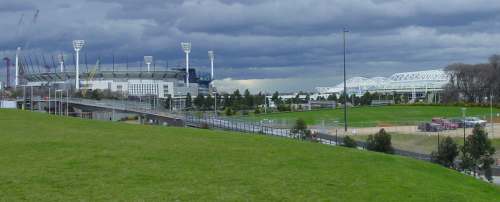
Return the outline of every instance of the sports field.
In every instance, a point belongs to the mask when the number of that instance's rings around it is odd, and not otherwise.
[[[382,107],[364,107],[348,108],[348,122],[353,126],[367,126],[365,127],[387,124],[395,125],[402,124],[402,125],[417,121],[430,121],[431,118],[436,117],[461,117],[462,115],[461,107],[449,106],[384,106]],[[302,117],[308,124],[319,124],[323,121],[330,123],[334,121],[343,122],[344,117],[344,113],[343,109],[323,109],[325,110],[320,110],[300,112],[293,112],[266,114],[256,115],[248,117],[249,119],[258,120],[270,119],[273,120],[288,120],[292,121]],[[489,118],[490,114],[490,108],[475,107],[471,107],[466,110],[466,116],[478,116],[482,118]],[[500,109],[493,108],[494,114],[500,113]]]
[[[500,197],[500,187],[495,186],[434,164],[402,157],[364,151],[271,137],[228,132],[195,129],[137,125],[105,122],[59,117],[36,113],[0,110],[0,201],[213,201],[497,201]]]

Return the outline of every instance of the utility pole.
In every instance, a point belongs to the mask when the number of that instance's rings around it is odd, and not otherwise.
[[[348,128],[347,121],[347,96],[346,77],[346,34],[348,31],[345,27],[343,30],[343,73],[344,91],[344,129],[346,133],[347,131],[347,126]]]

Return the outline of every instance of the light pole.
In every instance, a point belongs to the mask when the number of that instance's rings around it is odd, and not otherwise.
[[[79,82],[79,53],[80,51],[83,47],[85,43],[85,41],[83,40],[73,40],[73,46],[76,53],[76,68],[75,85],[75,89],[78,90],[79,90],[80,87]]]
[[[150,72],[150,66],[153,60],[153,56],[144,56],[144,61],[146,65],[147,63],[147,72]]]
[[[16,88],[19,84],[19,58],[21,50],[21,47],[17,47],[15,61],[15,86]]]
[[[463,124],[463,138],[464,144],[465,146],[466,136],[466,123],[465,119],[466,113],[466,109],[467,108],[463,107],[460,109],[462,110]]]
[[[346,77],[346,33],[350,32],[345,28],[343,30],[343,76],[344,90],[343,95],[344,93],[344,129],[346,133],[347,131],[347,126],[348,128],[347,121],[347,96]]]
[[[492,93],[490,91],[490,116],[491,132],[492,136],[494,133],[494,128],[493,113],[493,97],[494,97]]]
[[[191,51],[191,43],[189,42],[182,42],[181,44],[182,48],[186,55],[186,86],[189,87],[189,54]]]
[[[64,72],[64,54],[62,53],[60,54],[59,54],[58,58],[60,65],[60,71],[61,73]]]
[[[210,60],[211,70],[211,80],[215,79],[214,78],[214,58],[215,54],[214,56],[214,51],[210,50],[209,52],[208,50],[208,55]]]

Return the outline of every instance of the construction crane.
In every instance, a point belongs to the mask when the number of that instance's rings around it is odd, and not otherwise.
[[[86,87],[82,89],[82,96],[85,97],[88,90],[89,90],[89,86],[90,82],[94,80],[95,75],[100,67],[100,58],[98,58],[97,62],[96,60],[96,65],[93,67],[89,73],[88,78],[87,76],[86,82],[87,86]]]

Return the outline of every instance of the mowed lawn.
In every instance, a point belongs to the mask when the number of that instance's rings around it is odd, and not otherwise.
[[[373,126],[379,124],[408,124],[408,122],[423,121],[430,121],[431,118],[436,117],[461,117],[462,115],[461,107],[449,106],[383,106],[381,107],[364,107],[348,108],[348,122],[355,126]],[[344,109],[323,109],[325,110],[320,110],[300,112],[292,112],[265,114],[251,116],[247,117],[254,120],[272,119],[277,120],[288,120],[293,121],[299,118],[303,119],[309,124],[320,124],[323,120],[329,123],[336,121],[343,123],[344,117]],[[466,116],[478,116],[482,118],[489,118],[490,114],[490,108],[476,107],[471,107],[466,110]],[[500,113],[500,109],[493,108],[494,114]]]
[[[36,113],[0,110],[0,201],[231,201],[427,201],[498,201],[500,197],[500,188],[454,171],[426,162],[395,156],[279,138],[219,131],[124,124],[59,117]]]

